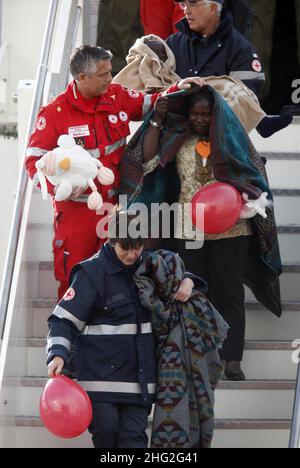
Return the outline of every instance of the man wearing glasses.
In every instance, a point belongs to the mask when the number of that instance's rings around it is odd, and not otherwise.
[[[224,0],[189,0],[181,1],[175,0],[181,7],[185,16],[176,26],[179,32],[170,36],[167,41],[176,58],[177,67],[176,72],[180,77],[198,76],[202,77],[227,75],[242,81],[258,95],[265,79],[260,60],[253,45],[233,27],[233,19],[223,6]]]

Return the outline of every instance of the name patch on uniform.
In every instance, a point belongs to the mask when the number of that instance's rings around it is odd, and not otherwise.
[[[73,288],[69,288],[65,294],[63,298],[64,301],[70,301],[74,299],[75,297],[75,290]]]
[[[83,126],[79,126],[69,127],[68,131],[69,135],[73,137],[73,138],[77,138],[81,137],[90,136],[90,132],[89,127],[88,125],[81,125]]]

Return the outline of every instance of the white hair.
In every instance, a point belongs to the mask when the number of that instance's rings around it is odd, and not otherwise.
[[[223,5],[217,2],[212,2],[215,3],[217,6],[217,15],[220,16],[221,16],[223,7]]]
[[[213,4],[217,5],[217,10],[216,12],[218,16],[221,16],[223,7],[223,4],[221,4],[218,2],[211,0],[204,0],[203,3],[206,4]]]
[[[220,16],[221,16],[223,8],[223,4],[222,6],[221,3],[217,3],[218,7],[217,12],[219,17]]]

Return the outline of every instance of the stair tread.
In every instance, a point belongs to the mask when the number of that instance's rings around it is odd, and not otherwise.
[[[263,157],[267,158],[269,160],[300,160],[300,154],[296,152],[268,152],[260,151],[260,155]]]
[[[282,196],[291,197],[300,197],[300,189],[295,188],[293,189],[275,188],[272,189],[273,196],[282,197]]]
[[[285,311],[300,311],[300,301],[282,301],[282,310]],[[247,301],[245,302],[246,306],[246,310],[267,310],[263,305],[256,301]]]
[[[220,390],[238,390],[236,389],[245,390],[294,390],[296,384],[294,380],[248,380],[243,382],[220,381],[218,388]],[[31,387],[40,388],[44,387],[48,380],[48,377],[25,377],[6,379],[6,384],[15,384],[20,385],[23,387]]]
[[[41,262],[26,262],[25,266],[30,270],[49,271],[53,271],[54,265],[52,261],[45,261]],[[283,262],[283,272],[288,273],[295,272],[299,272],[300,274],[300,262],[296,261],[294,262]],[[295,229],[295,227],[298,229],[299,227],[299,233],[300,231],[300,226],[293,226],[288,226],[288,228]]]
[[[230,430],[241,429],[248,430],[246,429],[257,430],[290,430],[291,426],[291,420],[216,420],[216,429],[225,429]]]
[[[37,298],[33,299],[27,299],[27,308],[39,308],[43,309],[47,308],[53,308],[57,305],[57,300],[53,298]],[[282,309],[285,311],[292,311],[290,310],[300,311],[300,301],[282,301]],[[246,301],[246,308],[250,310],[267,310],[265,307],[256,301]]]
[[[215,428],[218,430],[290,430],[291,424],[291,420],[260,420],[238,419],[216,419],[216,424]],[[17,417],[2,417],[0,420],[0,424],[13,425],[19,427],[45,427],[39,417],[35,416],[23,416],[21,415]]]
[[[292,345],[291,341],[282,341],[260,340],[246,340],[245,345],[245,350],[277,350],[290,351],[294,349]],[[46,337],[30,337],[28,338],[22,338],[15,340],[16,345],[21,346],[26,346],[36,348],[44,348],[46,344]]]
[[[278,234],[299,234],[300,232],[300,225],[295,224],[291,225],[279,225],[277,226],[277,230]]]
[[[218,386],[218,390],[295,390],[296,385],[296,381],[284,380],[246,380],[245,382],[241,382],[221,381]]]
[[[280,350],[289,351],[294,349],[292,345],[291,341],[279,341],[257,340],[246,340],[245,345],[245,350]]]

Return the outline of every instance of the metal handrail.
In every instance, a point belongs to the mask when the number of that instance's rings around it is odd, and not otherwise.
[[[289,448],[291,449],[295,449],[299,448],[300,438],[300,364],[299,362],[298,369],[297,382],[295,394],[295,398],[293,412],[292,425],[290,437]]]
[[[28,182],[28,175],[23,164],[19,179],[16,197],[16,201],[10,233],[8,248],[0,294],[0,338],[2,341],[7,313],[13,276],[22,220],[22,216],[25,202],[26,193]],[[54,30],[57,11],[59,0],[51,0],[48,13],[47,24],[45,32],[40,63],[37,73],[35,90],[33,99],[33,103],[30,116],[25,145],[27,146],[27,141],[33,130],[35,120],[42,103],[43,93],[51,48],[51,43]]]

